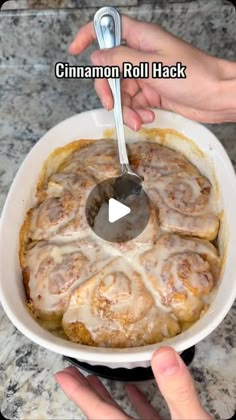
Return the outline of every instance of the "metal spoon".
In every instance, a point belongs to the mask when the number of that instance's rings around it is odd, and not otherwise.
[[[125,198],[133,194],[137,195],[141,193],[143,179],[131,169],[128,158],[127,153],[124,130],[121,101],[120,78],[113,79],[108,79],[114,100],[114,116],[117,135],[119,157],[121,168],[121,174],[117,179],[115,183],[115,190],[119,198]],[[101,7],[96,13],[94,17],[94,26],[99,46],[102,49],[115,47],[121,45],[121,19],[117,10],[112,7]]]

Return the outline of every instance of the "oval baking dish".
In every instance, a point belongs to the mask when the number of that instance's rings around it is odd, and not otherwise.
[[[0,228],[0,294],[1,302],[6,313],[15,326],[30,339],[48,349],[95,365],[103,365],[109,367],[123,367],[128,368],[149,366],[152,353],[161,343],[140,347],[121,349],[97,348],[74,343],[55,336],[40,326],[30,315],[25,306],[25,295],[18,255],[19,247],[19,232],[27,210],[35,204],[35,189],[38,177],[44,162],[53,150],[70,142],[81,138],[98,139],[107,136],[111,137],[114,132],[113,114],[103,110],[94,110],[79,114],[64,121],[53,128],[42,137],[32,149],[22,164],[11,186],[2,214]],[[224,256],[223,269],[214,298],[205,314],[187,330],[164,342],[181,352],[200,341],[213,331],[223,319],[229,310],[236,295],[236,268],[234,252],[236,248],[236,238],[234,234],[236,227],[235,215],[236,195],[236,177],[230,159],[221,144],[213,134],[202,125],[170,112],[157,110],[155,122],[144,127],[173,128],[192,141],[183,140],[177,143],[170,142],[166,145],[181,152],[206,176],[217,189],[219,207],[222,212],[222,220],[219,238],[219,246]],[[145,135],[145,129],[138,133],[127,130],[127,138],[134,139],[142,139]]]

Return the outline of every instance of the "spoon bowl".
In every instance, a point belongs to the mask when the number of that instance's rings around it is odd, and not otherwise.
[[[114,188],[117,198],[118,199],[122,200],[127,198],[128,196],[132,195],[136,196],[141,194],[142,192],[142,184],[143,180],[139,175],[132,171],[130,167],[127,165],[120,176],[118,176],[115,182]]]

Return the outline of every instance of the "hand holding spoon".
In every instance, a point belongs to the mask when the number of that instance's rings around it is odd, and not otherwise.
[[[119,157],[121,168],[121,175],[116,179],[115,188],[117,195],[121,198],[125,198],[131,195],[136,195],[141,193],[143,179],[131,169],[128,158],[125,139],[121,99],[120,78],[113,79],[108,79],[114,100],[114,116],[117,135]],[[97,11],[94,17],[94,26],[99,46],[102,49],[115,47],[121,45],[121,19],[117,10],[112,7],[103,7]]]

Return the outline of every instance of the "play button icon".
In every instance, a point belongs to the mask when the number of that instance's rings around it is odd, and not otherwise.
[[[110,198],[109,200],[108,211],[108,219],[110,223],[113,223],[129,214],[131,211],[129,207],[125,205],[113,198]]]
[[[90,193],[87,199],[85,211],[87,222],[96,235],[105,240],[111,242],[126,242],[133,239],[141,234],[146,227],[148,223],[150,215],[150,206],[148,197],[143,189],[137,193],[135,192],[127,197],[121,197],[118,183],[117,182],[117,178],[111,178],[97,184]]]

